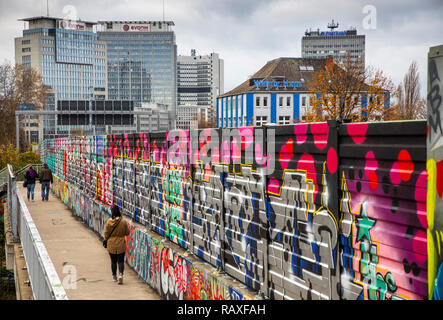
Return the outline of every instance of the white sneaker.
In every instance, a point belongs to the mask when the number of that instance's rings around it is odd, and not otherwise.
[[[116,282],[117,282],[117,276],[114,275],[113,277],[113,281]]]
[[[118,278],[118,283],[119,285],[123,284],[123,276],[121,273]]]

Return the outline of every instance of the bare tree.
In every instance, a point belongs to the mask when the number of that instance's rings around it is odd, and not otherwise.
[[[396,113],[395,119],[401,119],[405,120],[410,119],[426,119],[426,115],[427,111],[426,106],[426,100],[421,95],[421,86],[419,80],[419,75],[417,62],[413,61],[404,77],[403,82],[402,81],[395,92],[396,104],[393,106]]]
[[[48,92],[48,87],[43,85],[41,75],[34,69],[29,67],[25,68],[21,64],[13,65],[7,61],[0,66],[0,119],[2,119],[2,133],[0,136],[0,145],[14,144],[15,138],[15,112],[21,103],[25,103],[30,104],[34,104],[37,110],[41,109],[45,106]]]

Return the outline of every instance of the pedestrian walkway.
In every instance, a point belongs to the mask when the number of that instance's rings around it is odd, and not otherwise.
[[[119,285],[112,280],[109,254],[103,246],[97,234],[87,227],[59,200],[50,194],[49,201],[42,201],[41,194],[41,183],[36,183],[34,195],[34,201],[27,201],[27,188],[21,188],[21,192],[34,222],[50,256],[67,295],[70,300],[161,300],[157,292],[139,278],[135,271],[126,264],[125,269],[124,285]]]

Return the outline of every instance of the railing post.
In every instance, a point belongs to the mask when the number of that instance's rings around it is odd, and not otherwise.
[[[14,242],[18,241],[18,219],[19,213],[18,215],[17,196],[17,189],[16,178],[13,172],[13,167],[9,164],[7,165],[8,169],[8,212],[10,219],[11,229],[13,237]]]
[[[263,182],[262,189],[264,197],[263,201],[265,202],[264,221],[260,221],[261,234],[261,238],[263,242],[263,280],[264,286],[262,292],[266,298],[270,298],[269,285],[269,270],[268,251],[270,239],[270,235],[269,233],[270,227],[269,220],[266,213],[267,208],[267,204],[270,200],[267,193],[266,188],[268,184],[268,178],[267,167],[263,165],[263,170],[265,170],[264,180]],[[267,160],[269,158],[268,142],[275,144],[275,129],[273,133],[273,138],[268,141],[268,129],[266,126],[262,126],[261,129],[263,135],[261,141],[263,142],[262,149],[262,153],[267,156]],[[257,138],[254,133],[254,142],[257,143]],[[274,158],[275,150],[274,151],[272,156]]]

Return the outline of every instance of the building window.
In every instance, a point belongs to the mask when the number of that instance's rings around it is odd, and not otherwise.
[[[263,100],[263,106],[266,107],[267,105],[267,97],[264,97]]]
[[[306,97],[302,97],[302,106],[306,106]]]
[[[260,97],[256,97],[256,106],[260,106]]]
[[[267,122],[267,116],[257,116],[256,119],[256,126],[258,126],[265,125]]]
[[[279,116],[279,124],[286,125],[290,124],[290,116]]]
[[[279,97],[279,106],[283,106],[283,97]]]
[[[31,48],[29,47],[25,48],[22,48],[22,52],[31,52]]]
[[[26,44],[30,44],[30,40],[22,40],[22,44],[25,45]]]
[[[287,97],[286,100],[286,106],[289,106],[287,107],[291,106],[291,97]]]

